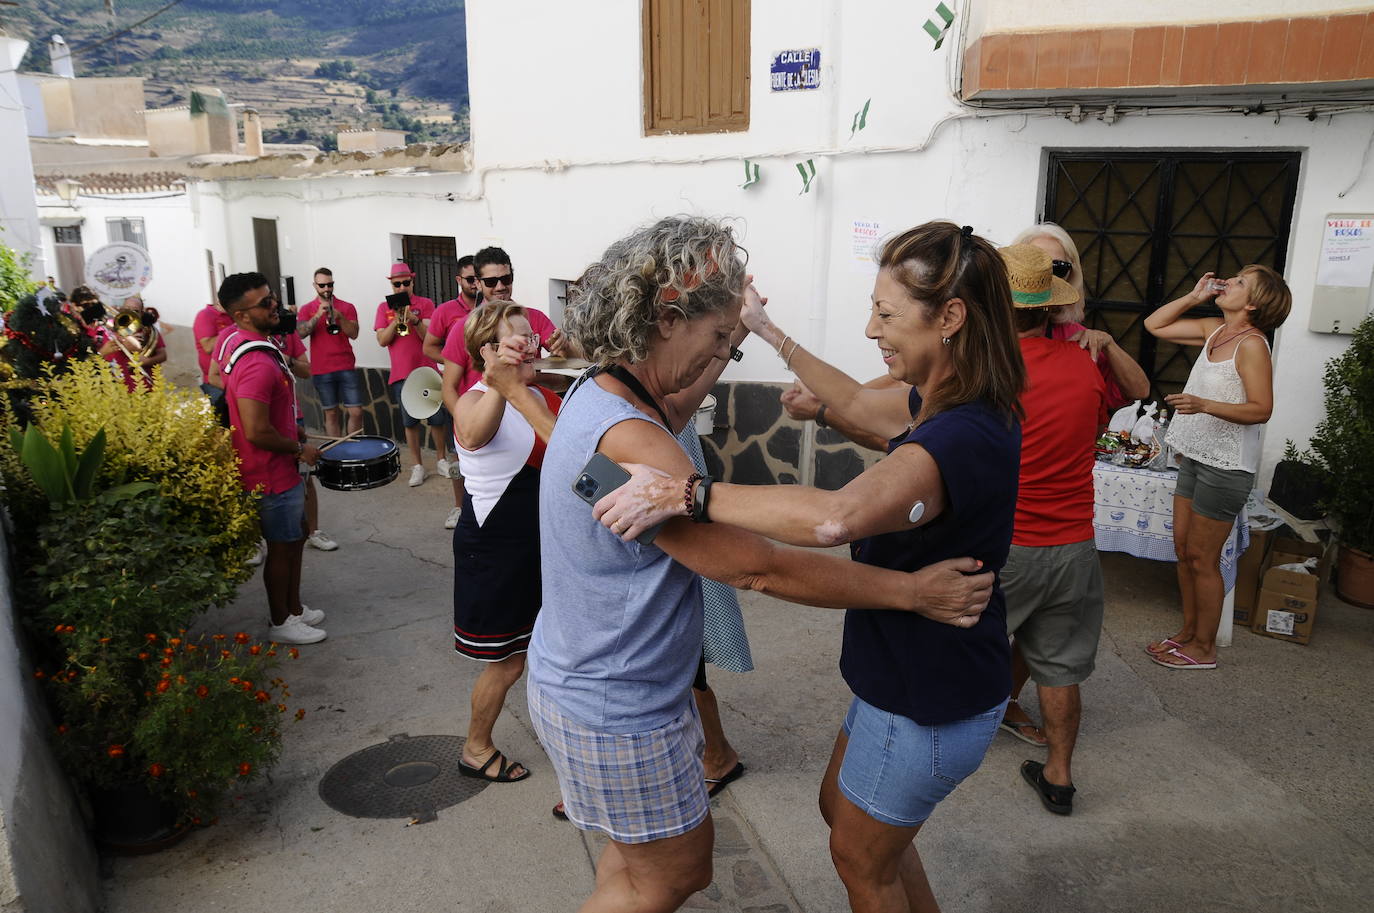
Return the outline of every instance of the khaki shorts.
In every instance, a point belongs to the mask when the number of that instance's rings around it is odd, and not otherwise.
[[[1182,456],[1175,489],[1175,496],[1192,501],[1192,511],[1202,516],[1225,522],[1233,522],[1245,504],[1254,482],[1255,474],[1244,470],[1223,470]]]
[[[1060,687],[1082,683],[1093,673],[1104,613],[1103,581],[1094,539],[1068,545],[1031,547],[1013,545],[999,579],[1006,603],[1008,634],[1014,636],[1035,682],[1039,686]]]

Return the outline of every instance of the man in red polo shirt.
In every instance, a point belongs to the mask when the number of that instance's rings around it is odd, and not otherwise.
[[[265,277],[255,272],[228,276],[219,288],[218,298],[243,340],[219,347],[218,369],[224,382],[231,425],[231,440],[240,460],[240,473],[244,489],[257,493],[261,532],[268,545],[263,572],[271,621],[267,636],[274,641],[296,644],[316,643],[326,638],[326,632],[309,622],[323,620],[323,613],[314,609],[307,620],[300,602],[300,580],[306,532],[303,485],[298,464],[300,460],[312,466],[319,460],[319,449],[307,443],[296,422],[297,408],[291,371],[281,350],[268,339],[280,322],[279,306]]]
[[[297,332],[304,339],[308,339],[313,381],[324,413],[326,435],[333,437],[341,436],[339,406],[347,412],[347,434],[362,429],[363,389],[352,346],[359,333],[358,315],[354,305],[336,297],[334,293],[335,281],[332,270],[322,267],[315,271],[314,286],[318,295],[299,310]]]

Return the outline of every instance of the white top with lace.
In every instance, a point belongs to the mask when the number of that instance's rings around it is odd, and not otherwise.
[[[1260,454],[1260,434],[1263,424],[1243,425],[1203,413],[1176,414],[1167,428],[1166,442],[1181,454],[1196,461],[1219,469],[1257,472]],[[1191,371],[1183,392],[1223,403],[1241,404],[1247,401],[1244,384],[1235,365],[1235,351],[1249,340],[1248,336],[1239,343],[1229,359],[1217,362],[1209,361],[1208,350],[1213,338],[1226,327],[1223,323],[1207,340]],[[1262,335],[1257,333],[1260,339],[1268,351],[1268,343]]]

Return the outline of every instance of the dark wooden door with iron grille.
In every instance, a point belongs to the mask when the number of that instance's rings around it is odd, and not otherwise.
[[[1143,320],[1160,306],[1189,292],[1203,272],[1212,271],[1222,278],[1233,276],[1244,264],[1259,263],[1283,272],[1298,181],[1300,155],[1296,152],[1250,153],[1051,151],[1043,217],[1066,228],[1080,250],[1088,293],[1088,327],[1107,331],[1139,362],[1151,381],[1151,398],[1181,391],[1200,349],[1156,339],[1143,328]],[[1189,316],[1219,315],[1219,310],[1210,304]]]
[[[430,298],[438,304],[456,297],[458,291],[456,282],[457,266],[456,239],[452,237],[436,236],[402,236],[403,258],[415,273],[414,293],[419,296]]]

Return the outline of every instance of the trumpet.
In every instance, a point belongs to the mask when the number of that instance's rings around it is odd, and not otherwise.
[[[407,305],[394,312],[396,316],[398,323],[396,335],[404,337],[409,335],[411,331],[411,327],[409,323],[410,310],[410,306]]]

